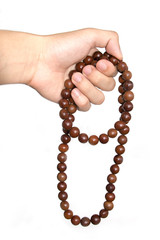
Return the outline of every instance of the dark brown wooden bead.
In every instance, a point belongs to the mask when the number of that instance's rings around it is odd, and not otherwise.
[[[64,82],[64,86],[68,89],[70,89],[74,88],[74,85],[70,79],[68,79]]]
[[[57,186],[58,190],[63,191],[65,191],[67,187],[67,184],[64,182],[59,182]]]
[[[80,132],[80,130],[76,127],[72,127],[70,131],[70,136],[73,138],[75,138],[79,136]]]
[[[67,160],[67,155],[64,153],[59,153],[57,157],[58,160],[63,163],[64,162]]]
[[[125,80],[130,80],[132,76],[132,73],[130,71],[126,70],[122,73],[122,78]]]
[[[134,99],[134,95],[132,91],[126,91],[123,95],[124,100],[127,101],[132,101]]]
[[[130,130],[130,128],[126,125],[124,129],[120,130],[119,132],[124,135],[128,134]]]
[[[108,211],[105,209],[101,209],[99,213],[99,216],[102,218],[106,218],[108,215]]]
[[[111,55],[106,52],[105,51],[103,55],[107,57],[108,61],[109,60]]]
[[[74,215],[71,219],[72,224],[74,225],[78,225],[80,222],[80,217],[76,215]]]
[[[101,55],[100,60],[103,59],[110,60],[107,58],[108,57],[102,54],[102,57]]]
[[[112,128],[108,130],[108,136],[111,138],[113,138],[117,136],[117,130],[113,128]]]
[[[123,161],[123,157],[120,155],[116,155],[114,158],[114,162],[117,164],[121,164]]]
[[[125,91],[123,87],[123,85],[121,85],[118,87],[118,90],[122,95]]]
[[[72,97],[70,97],[69,100],[69,102],[75,104],[75,103]]]
[[[70,119],[65,119],[62,124],[63,128],[67,130],[70,130],[72,127],[72,121],[68,120]]]
[[[124,102],[123,95],[120,95],[118,98],[118,102],[121,104],[125,103]]]
[[[105,197],[107,201],[111,202],[115,200],[115,194],[113,193],[106,193]]]
[[[108,211],[112,210],[114,206],[114,204],[112,202],[106,201],[104,203],[104,208]]]
[[[97,144],[99,140],[97,136],[95,135],[93,135],[89,137],[89,143],[92,145],[96,145]]]
[[[106,190],[111,193],[112,192],[115,190],[115,186],[111,183],[109,183],[108,185],[107,183]]]
[[[128,70],[128,67],[126,63],[122,61],[120,61],[117,66],[117,70],[122,73],[123,72],[126,70]]]
[[[68,118],[66,119],[68,119],[73,122],[74,122],[75,118],[72,114],[69,114]]]
[[[123,88],[126,90],[124,91],[129,91],[133,89],[133,82],[128,80],[123,83]]]
[[[77,108],[78,107],[74,104],[70,104],[68,108],[67,107],[68,112],[72,114],[76,112]]]
[[[103,144],[107,143],[109,140],[109,138],[107,134],[101,134],[99,137],[99,141]]]
[[[97,52],[94,52],[93,57],[93,59],[98,61],[102,55],[103,54],[99,51],[95,51]]]
[[[122,75],[119,76],[119,81],[120,83],[124,83],[125,81],[122,77]]]
[[[93,57],[89,56],[88,56],[82,61],[87,65],[91,64],[92,60],[93,62]]]
[[[131,111],[132,111],[133,107],[133,106],[132,102],[128,101],[126,102],[124,102],[123,105],[123,109],[128,112]]]
[[[71,70],[68,75],[69,77],[69,79],[71,79],[73,74],[77,72],[76,70]]]
[[[91,220],[92,224],[96,225],[100,223],[101,219],[99,215],[95,214],[93,216],[92,214]]]
[[[119,112],[121,113],[125,111],[123,108],[122,104],[119,108]]]
[[[62,119],[67,119],[69,115],[68,111],[65,109],[61,109],[59,114]]]
[[[57,178],[60,182],[64,182],[67,178],[67,177],[66,173],[62,172],[64,173],[59,173],[57,174]]]
[[[66,164],[64,163],[60,163],[57,165],[57,169],[61,172],[64,172],[67,168]]]
[[[118,142],[122,145],[127,143],[127,137],[124,135],[122,135],[118,137]]]
[[[67,219],[71,219],[73,216],[73,212],[72,211],[68,209],[68,211],[67,209],[64,213],[64,217]]]
[[[64,210],[68,210],[69,206],[69,203],[67,201],[63,201],[60,203],[60,207]]]
[[[92,64],[95,68],[97,63],[97,62],[98,61],[94,60],[91,62],[91,66]]]
[[[85,67],[85,63],[83,62],[79,62],[78,64],[77,62],[75,69],[76,67],[76,71],[81,72],[82,72],[83,68]]]
[[[84,133],[81,133],[78,138],[78,140],[82,143],[86,143],[88,140],[88,135]]]
[[[68,132],[70,131],[63,128],[63,132],[66,134],[70,133]]]
[[[69,135],[65,134],[64,133],[61,137],[61,141],[66,144],[70,142],[71,139]]]
[[[83,217],[81,220],[81,225],[85,227],[89,225],[90,223],[90,219],[87,217]]]
[[[112,174],[109,174],[107,178],[107,181],[110,183],[114,183],[118,180],[117,179],[116,175]]]
[[[119,62],[120,61],[116,58],[112,56],[109,58],[109,60],[115,67]]]
[[[61,93],[62,98],[67,99],[69,99],[71,95],[71,93],[69,89],[63,89]]]
[[[67,108],[69,105],[69,101],[66,99],[61,99],[59,102],[59,106],[62,108]]]
[[[128,112],[123,112],[121,115],[121,120],[127,123],[131,120],[131,114]]]
[[[117,164],[113,164],[110,168],[110,170],[113,174],[117,174],[119,171],[120,170],[118,165]]]
[[[60,144],[59,146],[59,150],[60,152],[64,152],[68,151],[69,147],[67,144]]]
[[[117,146],[116,146],[115,150],[118,155],[120,155],[124,153],[125,151],[125,147],[123,145],[119,145]]]
[[[124,128],[126,126],[125,122],[121,121],[117,121],[114,126],[116,130],[120,130]]]
[[[63,192],[59,192],[58,197],[61,201],[65,201],[68,197],[68,196],[67,192],[61,191]]]

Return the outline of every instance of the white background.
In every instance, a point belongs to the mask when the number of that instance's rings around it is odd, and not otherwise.
[[[19,84],[15,85],[6,85],[0,86],[0,240],[17,239],[49,239],[85,239],[89,240],[106,239],[121,239],[125,240],[140,239],[160,239],[159,227],[160,205],[159,183],[160,179],[159,172],[160,166],[159,139],[160,129],[159,105],[160,99],[159,87],[160,39],[159,24],[160,18],[158,0],[146,1],[133,1],[121,0],[109,1],[105,0],[93,1],[82,0],[78,2],[72,0],[64,1],[44,0],[46,1],[0,0],[0,29],[6,29],[22,31],[38,34],[50,34],[90,27],[118,31],[120,38],[120,42],[124,58],[133,73],[133,79],[135,86],[134,91],[135,95],[133,116],[129,125],[131,128],[124,158],[116,184],[116,195],[115,206],[106,220],[105,218],[98,226],[91,225],[87,228],[71,225],[70,221],[63,218],[63,212],[59,206],[60,201],[57,197],[57,157],[61,133],[61,121],[58,116],[59,112],[59,106],[43,98],[33,89]],[[115,142],[111,143],[106,146],[93,146],[79,144],[76,139],[72,141],[68,155],[68,170],[67,168],[69,202],[74,212],[82,217],[85,215],[89,216],[94,213],[98,213],[102,206],[104,199],[106,180],[114,153]],[[100,106],[93,106],[88,113],[77,112],[75,124],[90,135],[94,133],[99,134],[110,128],[119,117],[117,99],[117,86],[112,93],[105,93],[106,101]]]

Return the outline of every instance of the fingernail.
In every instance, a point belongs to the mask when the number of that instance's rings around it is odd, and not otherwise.
[[[80,74],[78,73],[74,73],[73,76],[73,80],[78,83],[78,82],[82,81],[80,80],[82,79]]]
[[[103,71],[105,71],[107,69],[107,65],[104,61],[100,61],[102,62],[99,62],[98,68]]]
[[[73,91],[73,95],[76,97],[79,97],[80,96],[80,92],[76,87]]]
[[[87,66],[83,68],[83,72],[85,75],[89,75],[92,71],[92,70],[91,66]]]

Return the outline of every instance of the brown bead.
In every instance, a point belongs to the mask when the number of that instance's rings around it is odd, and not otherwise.
[[[127,143],[127,137],[124,135],[122,135],[118,137],[118,142],[122,145]]]
[[[71,139],[69,135],[65,134],[64,133],[61,137],[61,141],[66,144],[67,143],[69,143]]]
[[[115,194],[113,193],[106,193],[105,197],[107,201],[111,202],[115,200]]]
[[[104,203],[104,208],[109,211],[113,209],[114,205],[112,202],[106,201]]]
[[[69,206],[69,203],[67,201],[63,201],[60,203],[60,207],[64,210],[68,210]]]
[[[57,186],[58,190],[63,191],[65,191],[67,187],[67,184],[64,182],[59,182]]]
[[[95,51],[97,52],[94,52],[93,57],[93,59],[98,61],[102,55],[103,54],[99,51]]]
[[[91,220],[92,224],[96,225],[100,223],[101,219],[99,215],[95,214],[93,216],[92,214]]]
[[[111,138],[113,138],[117,136],[117,130],[113,128],[112,128],[108,130],[108,136]]]
[[[109,59],[111,63],[115,66],[119,63],[119,60],[116,58],[112,56],[109,58]]]
[[[91,66],[92,64],[95,68],[97,63],[97,62],[98,61],[94,60],[91,62]]]
[[[125,122],[121,121],[117,121],[114,126],[115,128],[115,129],[119,130],[123,129],[126,125]]]
[[[76,71],[81,72],[82,72],[83,68],[85,67],[85,63],[83,62],[79,62],[78,64],[77,62],[75,69],[76,67]]]
[[[117,179],[116,175],[112,174],[109,174],[107,178],[107,181],[110,183],[114,183],[118,180]]]
[[[106,57],[108,56],[102,55],[100,58],[100,60],[103,59],[110,60]]]
[[[128,112],[123,112],[121,115],[121,120],[127,123],[131,120],[131,114]]]
[[[122,77],[122,75],[119,76],[119,81],[120,83],[124,83],[125,81]]]
[[[122,61],[120,61],[117,66],[117,70],[122,73],[123,72],[126,70],[128,70],[128,67],[126,63]]]
[[[123,157],[120,155],[116,155],[114,158],[114,162],[117,164],[121,164],[123,161]]]
[[[74,104],[70,104],[68,108],[67,107],[68,112],[72,114],[76,112],[77,108],[78,107]]]
[[[74,104],[75,103],[72,97],[70,97],[69,100],[69,102]]]
[[[82,143],[86,143],[88,140],[88,135],[84,133],[81,133],[78,138],[78,140]]]
[[[111,183],[109,183],[108,185],[107,183],[106,190],[111,193],[112,192],[115,190],[115,186]]]
[[[61,162],[65,162],[67,159],[67,155],[64,153],[59,153],[57,157],[57,159]]]
[[[108,61],[111,55],[106,52],[105,51],[103,55],[107,57]]]
[[[121,104],[125,103],[124,102],[123,96],[121,94],[118,98],[118,102]]]
[[[62,108],[67,108],[69,105],[69,101],[66,99],[61,99],[59,102],[59,106]]]
[[[134,95],[132,91],[126,91],[123,95],[124,100],[127,101],[132,101],[134,99]]]
[[[130,80],[132,76],[132,73],[130,71],[126,70],[122,73],[122,78],[125,80]]]
[[[57,165],[57,169],[61,172],[64,172],[67,168],[66,164],[64,163],[60,163]]]
[[[87,65],[91,64],[92,60],[93,62],[93,57],[89,56],[88,56],[82,61]]]
[[[69,115],[68,111],[65,109],[61,109],[59,114],[62,119],[67,119]]]
[[[117,146],[116,146],[115,150],[118,155],[120,155],[124,153],[125,151],[125,147],[123,145],[119,145]]]
[[[63,132],[66,134],[70,133],[68,132],[70,131],[63,128]]]
[[[71,93],[69,89],[63,89],[61,93],[62,98],[67,99],[69,99],[71,95]]]
[[[107,134],[101,134],[99,137],[99,141],[103,144],[107,143],[109,140],[109,138]]]
[[[74,86],[74,85],[70,79],[68,79],[64,82],[64,86],[68,89],[72,89]]]
[[[78,128],[76,127],[72,127],[70,131],[70,136],[73,138],[75,138],[79,136],[80,132]]]
[[[72,121],[71,121],[67,119],[65,119],[62,124],[63,128],[67,130],[70,130],[72,127]]]
[[[132,102],[128,101],[126,102],[124,102],[123,105],[123,109],[128,112],[132,110],[133,109],[133,105]]]
[[[67,178],[67,177],[66,173],[59,173],[57,174],[57,178],[60,182],[64,182]]]
[[[81,220],[81,225],[85,227],[89,225],[90,223],[90,219],[87,217],[83,217]]]
[[[68,209],[68,211],[67,209],[64,213],[64,217],[67,219],[71,219],[73,216],[73,212],[72,211]]]
[[[78,225],[80,222],[80,217],[76,215],[74,215],[71,219],[72,224],[74,225]]]
[[[69,79],[71,79],[73,74],[77,72],[76,70],[71,70],[68,75],[69,77]]]
[[[118,87],[118,90],[122,95],[125,91],[123,87],[123,85],[121,85]]]
[[[69,114],[68,119],[73,122],[74,122],[75,118],[72,114]]]
[[[120,170],[118,165],[117,164],[113,164],[110,168],[110,170],[113,174],[117,174],[119,171]]]
[[[69,147],[67,144],[60,144],[59,146],[59,150],[60,152],[64,152],[68,151]]]
[[[126,125],[124,129],[120,130],[119,132],[124,135],[128,134],[130,130],[130,128]]]
[[[128,80],[123,83],[123,87],[125,90],[126,91],[132,90],[133,88],[133,82]]]
[[[96,145],[97,144],[99,140],[97,136],[96,135],[92,135],[91,137],[90,135],[89,142],[91,145]]]
[[[119,108],[119,112],[121,113],[125,111],[124,110],[122,104]]]
[[[105,209],[101,209],[99,213],[99,216],[102,218],[106,218],[108,215],[108,211]]]
[[[68,196],[67,192],[61,191],[63,192],[59,192],[58,197],[61,201],[65,201],[68,197]]]

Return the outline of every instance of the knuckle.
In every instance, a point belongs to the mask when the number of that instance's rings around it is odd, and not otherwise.
[[[119,39],[119,36],[117,32],[116,31],[112,31],[112,33],[113,37]]]

